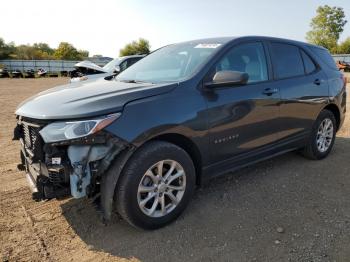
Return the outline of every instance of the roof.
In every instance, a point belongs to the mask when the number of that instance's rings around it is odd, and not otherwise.
[[[120,59],[135,58],[143,57],[147,55],[145,54],[141,54],[139,55],[133,55],[125,56],[117,57]]]
[[[267,36],[256,36],[252,35],[250,36],[241,36],[221,37],[209,38],[193,40],[184,42],[182,43],[204,43],[211,44],[215,43],[222,44],[226,44],[232,42],[236,40],[267,40],[272,41],[287,42],[296,44],[300,45],[304,45],[325,49],[325,48],[320,46],[300,41],[282,38],[273,37]]]

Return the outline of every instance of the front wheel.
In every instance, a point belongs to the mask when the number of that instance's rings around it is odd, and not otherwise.
[[[308,158],[318,160],[322,159],[328,156],[331,151],[334,144],[336,132],[336,121],[334,115],[331,111],[327,110],[323,110],[319,115],[313,127],[308,143],[304,149],[303,154]]]
[[[122,173],[121,179],[118,183],[115,194],[115,198],[118,212],[124,219],[134,226],[145,229],[154,229],[162,227],[176,219],[186,207],[194,191],[195,183],[195,171],[193,163],[189,155],[181,148],[171,143],[160,141],[152,141],[143,146],[131,157]]]

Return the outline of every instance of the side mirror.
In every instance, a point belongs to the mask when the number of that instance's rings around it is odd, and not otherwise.
[[[244,85],[248,82],[249,76],[248,74],[244,72],[232,71],[226,70],[228,71],[220,71],[215,74],[212,81],[210,82],[205,83],[206,88],[207,87],[219,87],[223,86],[240,85]]]
[[[116,67],[115,65],[114,73],[118,74],[119,72],[120,74],[121,69],[119,65],[117,65]]]

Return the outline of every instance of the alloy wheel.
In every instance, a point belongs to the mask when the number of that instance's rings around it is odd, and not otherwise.
[[[141,180],[138,187],[137,198],[139,207],[144,214],[151,217],[162,217],[172,212],[179,204],[184,194],[186,187],[186,175],[184,169],[177,161],[171,160],[162,160],[153,165],[146,171]]]
[[[330,118],[325,118],[321,123],[318,129],[316,138],[317,146],[318,150],[323,153],[324,152],[326,152],[329,148],[331,144],[333,139],[334,131],[333,123]]]

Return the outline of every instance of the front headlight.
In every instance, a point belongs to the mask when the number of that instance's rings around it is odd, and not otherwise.
[[[41,130],[40,133],[44,141],[47,143],[57,142],[67,140],[74,139],[87,136],[95,133],[99,131],[107,126],[117,119],[122,113],[116,113],[99,118],[88,120],[79,121],[55,122],[48,125]]]
[[[84,81],[89,79],[88,78],[87,76],[82,76],[80,77],[75,77],[70,79],[71,84],[72,83]]]

